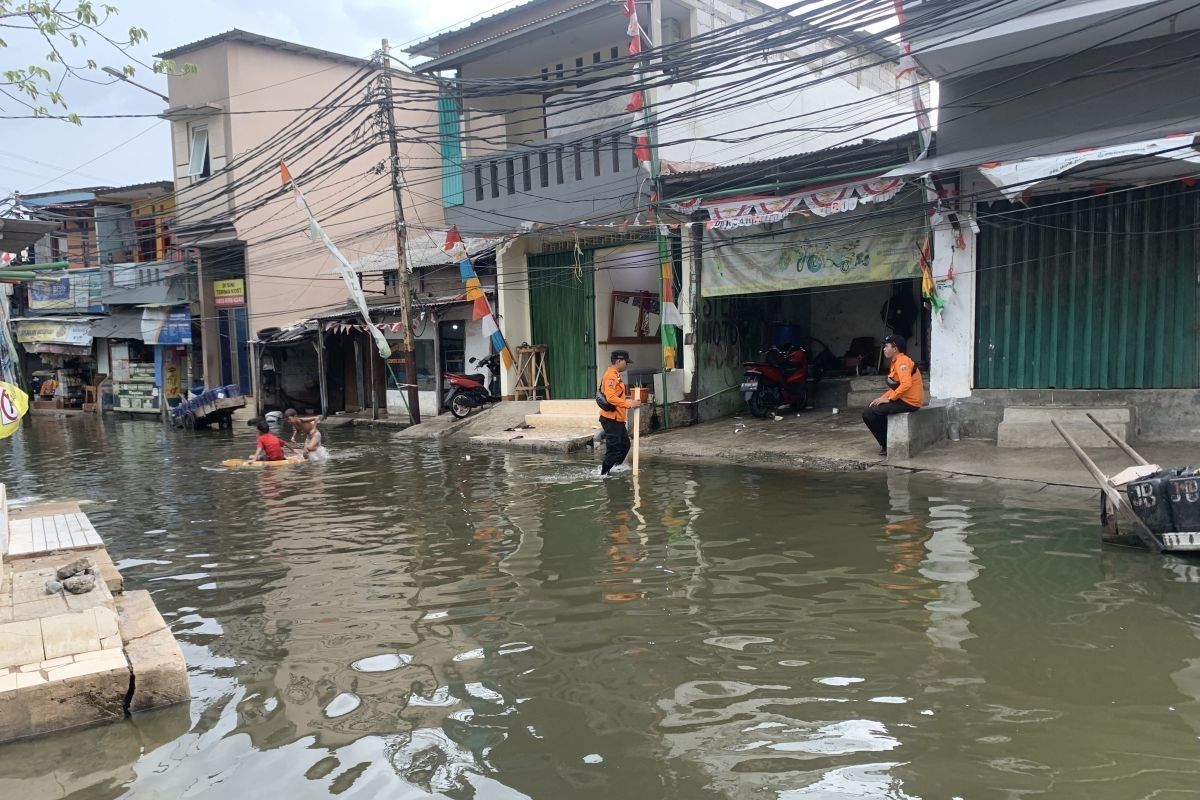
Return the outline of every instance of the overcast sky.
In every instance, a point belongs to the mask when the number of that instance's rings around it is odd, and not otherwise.
[[[394,51],[443,29],[518,3],[499,0],[455,0],[441,3],[428,0],[343,0],[339,3],[291,0],[107,0],[121,10],[113,26],[117,32],[135,24],[150,32],[150,42],[135,51],[139,59],[151,64],[156,53],[236,28],[337,52],[366,57],[379,48],[381,38],[389,37]],[[92,185],[123,185],[171,178],[171,155],[167,121],[146,119],[86,120],[82,127],[60,121],[0,119],[0,199],[17,190],[26,193]],[[63,90],[71,111],[80,114],[158,113],[164,107],[163,100],[124,83],[103,86],[69,81]],[[5,31],[8,49],[0,48],[0,71],[45,61],[46,48],[19,32]],[[100,65],[122,66],[120,54],[109,48],[89,47],[88,54]],[[165,94],[166,79],[141,68],[134,79]],[[28,111],[0,95],[0,115],[24,115]]]

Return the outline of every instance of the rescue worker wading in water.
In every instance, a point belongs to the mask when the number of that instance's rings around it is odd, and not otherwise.
[[[628,351],[616,350],[611,353],[611,365],[605,372],[602,378],[596,400],[600,408],[600,419],[606,442],[606,450],[601,470],[601,475],[608,475],[614,466],[623,462],[627,455],[631,445],[630,435],[627,426],[627,410],[643,405],[639,402],[626,397],[626,388],[621,379],[621,375],[630,363]]]

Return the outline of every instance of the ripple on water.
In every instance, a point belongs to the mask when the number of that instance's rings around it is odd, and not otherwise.
[[[712,637],[704,640],[705,644],[732,650],[743,651],[746,647],[756,644],[766,644],[774,642],[774,639],[766,637],[746,635],[730,635],[724,636]]]
[[[352,663],[351,667],[357,671],[367,673],[388,672],[406,666],[412,662],[412,655],[393,653],[386,653],[363,658]]]
[[[360,706],[362,701],[355,693],[344,692],[339,694],[325,707],[324,712],[325,716],[329,718],[337,718],[343,716],[352,712]]]

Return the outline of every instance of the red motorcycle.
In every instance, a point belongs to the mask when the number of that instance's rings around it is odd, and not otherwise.
[[[807,407],[807,385],[809,374],[808,352],[802,347],[785,344],[781,346],[773,346],[761,352],[765,353],[765,362],[744,362],[744,375],[740,388],[753,415],[760,418],[770,415],[780,406],[789,405],[798,410]]]
[[[452,388],[444,401],[454,417],[460,419],[469,415],[475,408],[482,407],[490,403],[498,402],[500,398],[490,393],[491,376],[498,371],[499,354],[495,353],[477,362],[473,357],[468,361],[486,372],[471,374],[446,373],[446,379]]]

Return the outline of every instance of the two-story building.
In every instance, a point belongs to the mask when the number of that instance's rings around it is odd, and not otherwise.
[[[662,370],[662,261],[670,261],[677,285],[689,286],[681,229],[671,226],[660,243],[654,212],[658,176],[751,162],[893,136],[914,129],[909,95],[896,91],[897,49],[868,37],[835,34],[754,0],[661,0],[637,4],[636,27],[624,12],[629,5],[598,0],[534,0],[410,47],[411,53],[428,59],[416,68],[441,80],[440,131],[442,198],[446,220],[466,233],[508,236],[496,253],[500,323],[509,342],[547,345],[551,391],[555,398],[585,398],[593,395],[599,369],[615,346],[632,352],[635,380],[647,383]],[[688,351],[670,380],[669,395],[677,399],[692,389]],[[873,110],[856,123],[846,108],[871,101]],[[515,376],[509,372],[503,383],[504,395],[512,395]],[[768,166],[748,187],[772,180]]]
[[[387,140],[377,123],[382,104],[381,69],[376,62],[236,30],[159,53],[160,58],[185,59],[199,68],[194,74],[171,76],[168,82],[169,108],[162,116],[171,121],[179,244],[197,255],[199,283],[199,316],[203,345],[202,370],[208,385],[238,384],[244,393],[260,395],[261,372],[251,345],[257,331],[280,329],[345,302],[348,294],[329,251],[310,237],[307,219],[281,181],[280,163],[285,161],[320,225],[349,260],[396,245]],[[436,104],[418,100],[396,104],[396,125],[405,130],[436,129]],[[441,226],[441,202],[406,188],[402,198],[410,223]],[[417,136],[404,136],[399,148],[402,169],[435,160],[438,149]],[[370,374],[378,357],[366,347],[351,367],[359,375]],[[411,85],[411,78],[391,69],[387,71],[398,94]]]
[[[1194,49],[1200,13],[1193,3],[1081,0],[1047,3],[1024,0],[1002,3],[906,1],[906,37],[921,68],[939,83],[940,97],[935,153],[892,174],[935,177],[944,201],[934,247],[934,270],[947,305],[932,327],[933,397],[954,400],[964,434],[1009,439],[1002,430],[1018,416],[1005,411],[1020,406],[1127,408],[1125,430],[1150,438],[1200,438],[1200,425],[1182,410],[1193,408],[1200,379],[1197,287],[1200,277],[1195,231],[1200,222],[1200,140],[1200,98],[1186,89],[1200,80]]]

